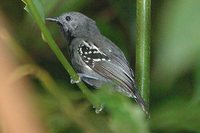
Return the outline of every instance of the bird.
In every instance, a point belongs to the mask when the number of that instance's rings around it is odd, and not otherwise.
[[[45,18],[48,21],[55,22],[59,25],[69,47],[69,54],[71,63],[73,67],[79,76],[81,80],[94,87],[95,88],[100,88],[103,84],[114,83],[114,90],[115,90],[135,100],[146,114],[148,114],[148,111],[146,105],[137,88],[134,78],[134,73],[129,64],[124,54],[117,45],[116,45],[110,40],[101,33],[94,20],[79,12],[68,12],[56,17]]]

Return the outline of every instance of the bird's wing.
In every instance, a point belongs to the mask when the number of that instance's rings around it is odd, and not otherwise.
[[[78,48],[78,52],[83,61],[94,71],[102,76],[115,82],[123,88],[123,90],[121,90],[129,96],[132,97],[134,97],[134,91],[133,86],[134,88],[134,82],[132,72],[128,65],[126,60],[122,58],[120,58],[121,56],[115,54],[116,49],[113,49],[103,50],[97,47],[98,46],[93,43],[94,42],[82,40]]]
[[[130,97],[134,98],[139,105],[141,106],[144,111],[148,114],[145,103],[141,96],[140,96],[136,87],[135,84],[133,77],[133,73],[131,69],[128,64],[128,63],[120,49],[112,44],[113,46],[104,47],[103,49],[98,47],[99,46],[90,41],[87,41],[83,39],[80,43],[78,47],[78,52],[83,61],[94,71],[100,75],[112,81],[118,85],[119,85],[121,89],[117,91],[120,91]],[[110,45],[110,44],[111,43],[107,44]]]

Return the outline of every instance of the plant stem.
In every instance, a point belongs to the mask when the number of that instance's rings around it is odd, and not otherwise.
[[[137,5],[136,17],[137,33],[136,52],[136,79],[138,87],[138,88],[140,91],[141,95],[144,99],[148,107],[149,103],[149,97],[150,79],[150,49],[151,23],[151,0],[137,0]]]

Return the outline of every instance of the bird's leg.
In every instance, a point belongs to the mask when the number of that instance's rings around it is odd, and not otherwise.
[[[86,75],[88,74],[78,73],[79,77],[79,79],[77,80],[75,80],[71,77],[70,83],[72,84],[79,83],[83,77],[84,78],[94,79],[98,80],[98,78],[92,76]]]

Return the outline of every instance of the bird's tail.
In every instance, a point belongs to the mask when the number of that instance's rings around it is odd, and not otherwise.
[[[139,105],[145,113],[147,116],[148,118],[149,116],[148,107],[147,106],[143,99],[140,95],[138,91],[135,91],[134,94],[134,98],[135,100]]]

